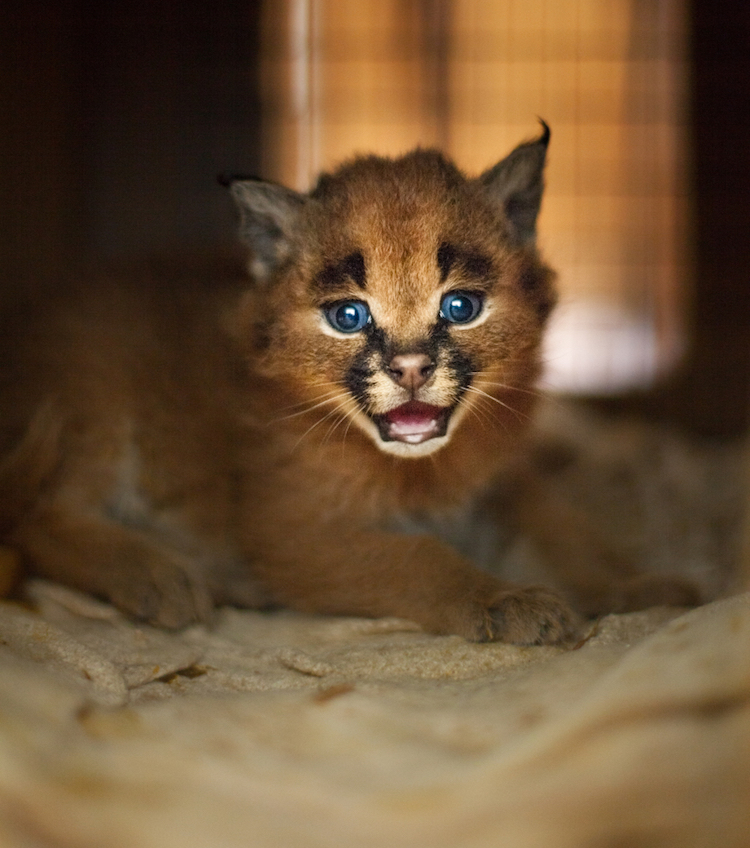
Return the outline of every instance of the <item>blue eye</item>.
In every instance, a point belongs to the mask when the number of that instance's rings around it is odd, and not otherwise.
[[[455,291],[445,294],[441,302],[440,316],[451,323],[460,324],[468,323],[475,319],[481,312],[483,304],[481,296],[469,292]]]
[[[340,332],[351,334],[361,331],[372,320],[368,306],[360,301],[342,301],[323,308],[324,314],[330,325]]]

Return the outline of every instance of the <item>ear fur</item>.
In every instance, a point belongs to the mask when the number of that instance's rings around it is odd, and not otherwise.
[[[532,243],[536,236],[536,221],[540,208],[544,185],[543,172],[550,135],[550,130],[546,123],[540,119],[543,129],[542,135],[538,139],[519,145],[504,159],[480,176],[479,181],[485,188],[493,201],[501,206],[512,228],[513,234],[520,245]]]
[[[231,180],[228,186],[240,212],[240,238],[252,251],[251,271],[257,281],[265,282],[290,260],[293,250],[293,236],[298,219],[307,197],[280,185],[250,178]]]

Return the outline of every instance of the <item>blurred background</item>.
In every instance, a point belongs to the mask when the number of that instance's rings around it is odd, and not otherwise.
[[[306,190],[318,171],[358,152],[401,153],[418,144],[441,146],[469,173],[478,173],[539,131],[538,116],[552,127],[547,193],[540,222],[540,247],[559,272],[562,300],[548,337],[546,384],[559,391],[592,397],[604,408],[637,410],[703,435],[732,436],[745,430],[750,392],[750,259],[747,132],[750,119],[750,5],[739,0],[393,0],[228,0],[211,4],[197,0],[132,0],[126,5],[81,0],[29,1],[4,8],[0,39],[2,118],[0,126],[0,272],[4,299],[76,265],[80,258],[139,258],[156,250],[205,249],[234,240],[234,210],[215,176],[221,172],[258,174]]]

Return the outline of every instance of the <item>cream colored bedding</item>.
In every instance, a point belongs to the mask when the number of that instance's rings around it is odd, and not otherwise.
[[[0,845],[12,848],[59,846],[88,848],[190,848],[194,846],[446,848],[558,848],[663,846],[731,848],[750,845],[750,595],[741,595],[688,612],[661,609],[604,618],[577,650],[468,644],[458,638],[428,636],[404,622],[320,618],[224,609],[211,633],[199,627],[175,635],[132,624],[109,607],[52,584],[37,581],[29,586],[35,609],[0,604]]]

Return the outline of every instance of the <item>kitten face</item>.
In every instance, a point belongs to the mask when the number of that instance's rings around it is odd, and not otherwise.
[[[438,153],[418,150],[396,161],[373,157],[357,160],[321,180],[309,196],[283,195],[284,214],[275,213],[276,242],[267,241],[254,252],[254,269],[260,282],[246,304],[256,341],[257,360],[265,373],[280,381],[321,420],[329,415],[327,431],[345,434],[352,425],[366,433],[381,451],[408,458],[429,455],[447,444],[468,414],[483,417],[490,425],[504,405],[514,405],[513,392],[524,391],[536,374],[540,332],[552,304],[551,273],[539,260],[533,245],[533,221],[518,214],[518,187],[506,185],[518,177],[518,161],[501,175],[502,191],[492,173],[470,181]],[[528,194],[540,182],[545,139],[518,148],[504,163],[524,149],[522,189]],[[244,222],[259,230],[260,213],[246,203]],[[242,184],[251,195],[258,184]],[[251,246],[257,245],[257,235],[250,235]]]

